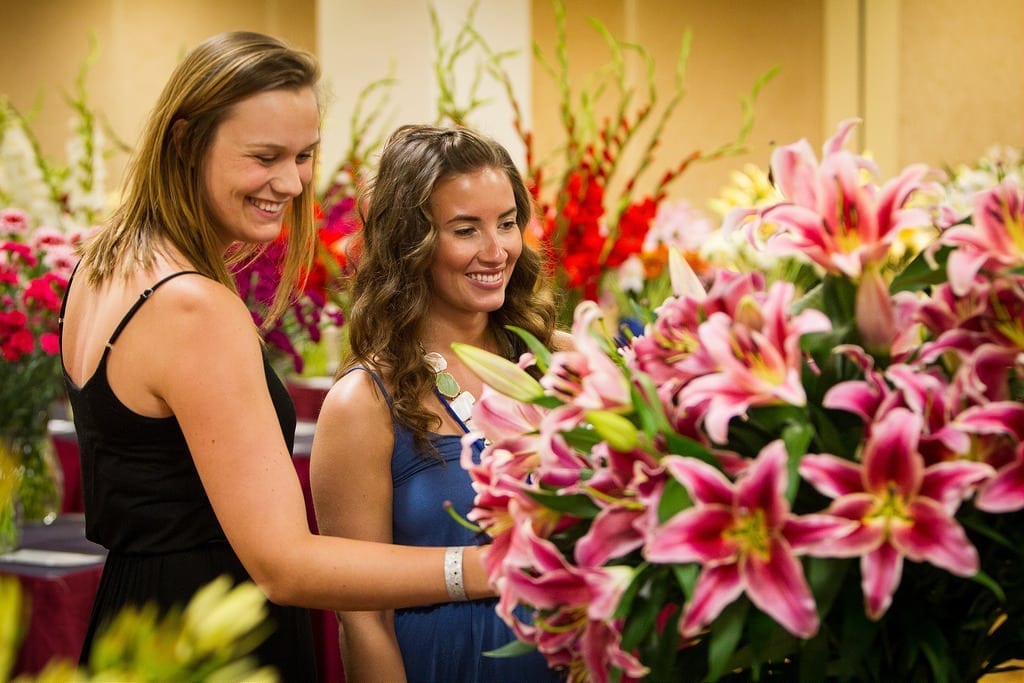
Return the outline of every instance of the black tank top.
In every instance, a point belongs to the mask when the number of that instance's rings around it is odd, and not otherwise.
[[[108,342],[95,372],[81,387],[75,386],[64,369],[64,380],[72,410],[81,461],[87,538],[112,550],[127,553],[163,553],[181,551],[226,539],[203,487],[176,417],[154,418],[137,414],[122,404],[109,386],[107,375],[107,359],[119,336],[136,312],[160,286],[172,278],[197,272],[182,271],[167,276],[143,292],[118,325]],[[289,451],[293,448],[296,414],[290,395],[263,355],[267,384]],[[60,332],[62,337],[67,292],[61,309]]]

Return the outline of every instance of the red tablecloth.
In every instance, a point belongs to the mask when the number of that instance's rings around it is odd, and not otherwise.
[[[61,515],[51,526],[33,525],[24,528],[20,548],[80,553],[96,556],[92,561],[84,560],[75,566],[58,567],[10,562],[0,562],[0,573],[17,576],[30,610],[23,642],[14,667],[14,674],[37,674],[52,660],[62,659],[77,662],[86,631],[94,597],[100,581],[105,553],[103,548],[86,540],[84,536],[84,518],[80,515]]]

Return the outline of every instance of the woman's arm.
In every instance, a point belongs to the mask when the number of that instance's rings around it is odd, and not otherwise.
[[[417,548],[313,535],[308,528],[303,494],[267,390],[258,336],[244,304],[230,290],[206,278],[185,276],[168,283],[140,310],[155,320],[145,363],[137,370],[152,393],[166,403],[181,425],[204,487],[226,536],[248,572],[272,602],[332,610],[366,610],[430,604],[448,600],[443,573],[444,548]],[[492,595],[477,550],[468,548],[465,555],[465,580],[470,596]]]
[[[393,447],[393,425],[387,403],[368,372],[354,370],[339,380],[329,392],[320,411],[311,453],[310,480],[320,534],[391,543],[393,486],[391,471],[391,458]],[[392,610],[380,611],[338,612],[341,652],[347,682],[406,681],[403,662],[394,630]]]

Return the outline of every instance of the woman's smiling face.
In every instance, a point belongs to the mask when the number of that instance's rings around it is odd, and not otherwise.
[[[473,172],[448,176],[437,182],[431,195],[429,210],[433,223],[438,232],[438,239],[430,271],[433,298],[431,306],[434,313],[488,313],[499,309],[503,304],[507,285],[523,247],[522,236],[516,221],[517,211],[511,183],[506,173],[500,168],[485,167]]]
[[[319,109],[314,89],[279,89],[258,93],[235,104],[227,117],[218,127],[204,164],[204,181],[208,200],[217,222],[217,231],[226,247],[234,242],[269,242],[279,235],[289,203],[312,181],[315,151],[319,143]]]

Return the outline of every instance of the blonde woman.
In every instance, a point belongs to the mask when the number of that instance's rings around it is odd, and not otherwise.
[[[232,284],[227,255],[244,256],[245,247],[274,241],[286,220],[290,231],[288,259],[278,294],[276,314],[289,302],[298,274],[311,257],[314,166],[320,141],[317,61],[269,36],[235,31],[210,38],[190,52],[173,72],[151,115],[132,164],[122,206],[85,248],[62,310],[62,359],[81,452],[87,536],[110,549],[82,656],[86,661],[97,629],[126,604],[156,602],[162,609],[184,604],[198,588],[221,574],[255,581],[274,604],[269,620],[275,630],[257,653],[263,663],[275,666],[285,681],[316,681],[307,612],[294,606],[339,610],[365,610],[449,601],[453,575],[460,580],[456,597],[490,594],[475,548],[468,549],[445,582],[444,548],[411,548],[310,534],[301,488],[291,461],[295,408],[262,352],[260,333]]]

